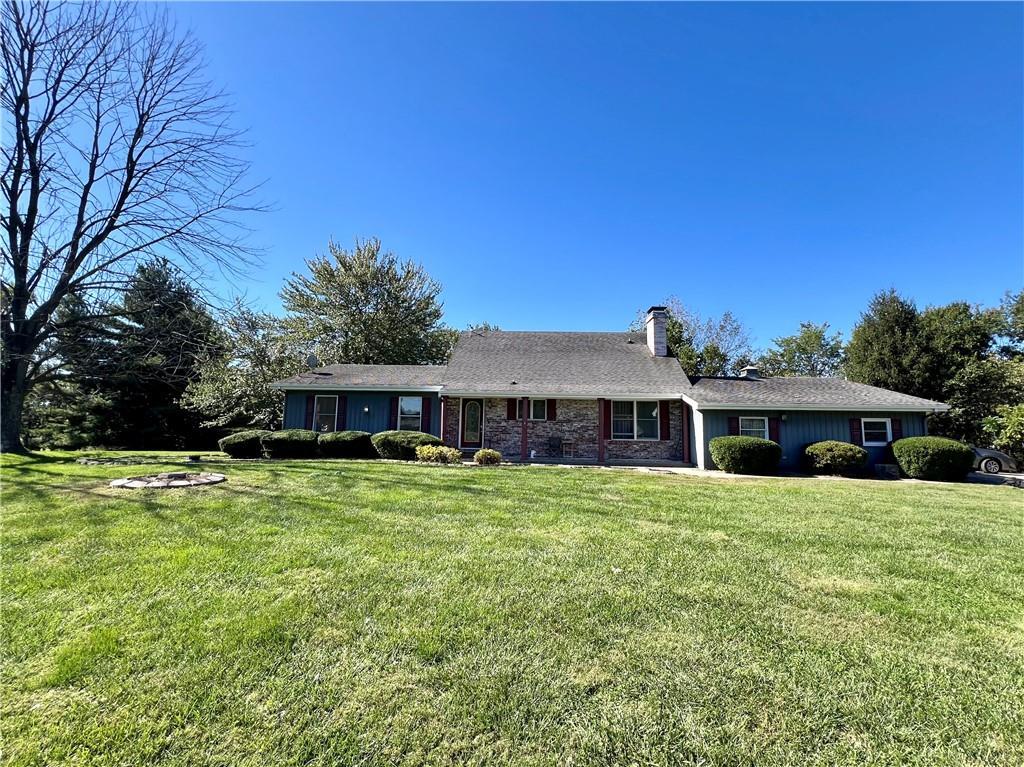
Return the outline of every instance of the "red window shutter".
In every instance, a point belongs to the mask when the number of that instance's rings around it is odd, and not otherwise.
[[[510,421],[517,420],[517,400],[514,398],[509,398],[506,400],[507,408],[506,419]]]
[[[421,422],[421,431],[428,433],[432,433],[431,416],[431,398],[425,395],[422,399]]]
[[[891,423],[892,441],[894,442],[903,438],[902,422],[900,418],[892,418]]]
[[[556,403],[557,401],[553,399],[548,399],[546,407],[546,420],[551,421],[556,420],[557,416],[557,408]]]
[[[399,397],[393,395],[390,400],[389,430],[394,430],[398,428]]]
[[[780,444],[780,418],[768,418],[768,430],[769,440],[778,444]]]
[[[314,412],[315,402],[315,395],[309,394],[306,398],[305,421],[305,427],[308,431],[313,429]]]
[[[861,427],[861,422],[859,418],[849,418],[850,435],[850,439],[852,443],[859,446],[863,446],[863,441]]]
[[[661,440],[668,440],[671,438],[670,431],[670,401],[659,401],[659,431]]]
[[[611,417],[612,411],[611,400],[605,400],[603,404],[604,405],[603,424],[603,431],[604,429],[603,439],[611,439]]]
[[[344,431],[347,426],[347,396],[342,395],[338,397],[337,431]]]
[[[728,434],[732,436],[739,435],[739,417],[728,417]]]

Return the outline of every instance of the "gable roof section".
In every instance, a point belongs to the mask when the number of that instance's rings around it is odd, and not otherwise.
[[[289,389],[338,388],[371,390],[388,389],[411,391],[440,391],[445,367],[433,365],[381,365],[337,364],[306,371],[273,384],[276,389]]]
[[[942,411],[950,409],[945,403],[920,398],[839,378],[823,378],[794,376],[752,379],[725,377],[703,377],[694,379],[693,388],[683,397],[693,401],[700,409],[798,409],[817,410]]]
[[[669,357],[653,357],[641,334],[597,332],[468,331],[462,334],[451,356],[444,379],[444,393],[452,395],[586,397],[677,398],[691,386],[677,359]]]

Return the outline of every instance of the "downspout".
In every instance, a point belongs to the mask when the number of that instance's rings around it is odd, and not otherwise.
[[[528,453],[528,432],[529,398],[523,396],[522,401],[521,436],[521,462],[526,462]]]
[[[691,463],[691,449],[689,429],[689,406],[684,400],[682,403],[682,426],[683,462],[688,464]]]

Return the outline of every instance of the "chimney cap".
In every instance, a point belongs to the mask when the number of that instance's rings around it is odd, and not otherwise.
[[[655,305],[657,306],[652,306],[647,310],[647,314],[651,314],[657,312],[667,312],[667,306]]]
[[[740,370],[740,377],[755,380],[761,378],[758,366],[754,365],[747,365]]]

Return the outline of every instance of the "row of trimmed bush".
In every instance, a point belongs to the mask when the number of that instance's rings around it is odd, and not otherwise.
[[[923,436],[900,439],[892,444],[893,453],[902,473],[911,478],[945,481],[962,481],[973,467],[973,451],[962,443],[947,438]],[[782,454],[781,446],[772,441],[760,438],[743,436],[714,437],[709,445],[712,458],[719,469],[730,473],[751,474],[771,474],[777,470]],[[863,473],[868,461],[868,452],[862,447],[841,441],[827,440],[808,445],[804,451],[804,466],[810,473],[855,476]]]
[[[388,458],[406,460],[416,460],[418,446],[441,446],[441,440],[436,436],[421,432],[401,431],[384,431],[373,435],[362,431],[348,431],[321,433],[303,429],[287,429],[279,431],[250,430],[236,433],[222,439],[218,443],[219,449],[233,458],[310,458],[320,456],[331,458]]]

